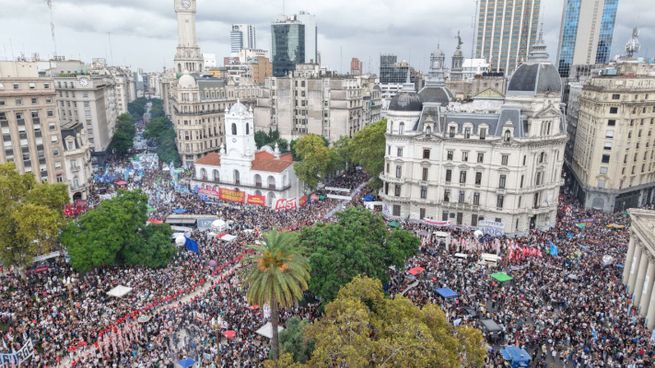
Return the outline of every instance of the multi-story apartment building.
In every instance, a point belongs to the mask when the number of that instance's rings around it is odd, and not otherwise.
[[[33,173],[37,180],[53,182],[66,182],[65,161],[64,152],[56,102],[55,83],[52,78],[40,76],[37,64],[29,62],[1,61],[0,66],[0,128],[2,132],[3,148],[0,152],[0,162],[13,162],[21,173]]]
[[[449,92],[440,79],[431,79],[444,73],[432,70],[427,85],[416,94],[410,84],[392,100],[387,115],[385,166],[381,177],[383,184],[381,195],[389,216],[417,221],[430,220],[452,225],[476,227],[491,224],[507,233],[524,233],[533,228],[550,228],[555,224],[566,136],[565,123],[560,105],[561,83],[557,69],[548,60],[545,45],[540,41],[535,44],[528,60],[517,69],[509,83],[505,99],[479,100],[468,103],[453,103]]]
[[[582,86],[579,95],[579,108],[572,155],[569,164],[574,177],[573,189],[586,208],[593,208],[611,212],[644,205],[655,202],[655,76],[655,65],[634,59],[623,59],[603,71],[601,75],[590,78]],[[571,94],[569,100],[571,105],[576,97]]]
[[[344,136],[350,137],[367,125],[380,119],[381,105],[381,92],[373,79],[366,77],[332,76],[321,72],[317,64],[297,65],[296,71],[289,77],[267,79],[265,96],[258,99],[255,115],[255,126],[257,130],[278,130],[283,138],[291,140],[307,134],[315,134],[320,135],[333,142]]]
[[[118,111],[115,84],[113,78],[108,76],[80,74],[58,74],[54,79],[57,92],[57,100],[60,118],[62,123],[81,122],[86,130],[90,147],[96,156],[102,156],[109,147],[114,132]]]
[[[82,123],[70,121],[61,125],[62,140],[64,147],[65,169],[69,184],[69,196],[74,200],[82,199],[86,200],[89,193],[89,184],[92,180],[91,159],[91,150],[87,138],[86,132]]]
[[[619,0],[564,0],[558,54],[558,71],[564,79],[570,76],[570,70],[573,65],[589,65],[606,64],[610,61],[612,40]]]
[[[478,0],[475,57],[486,59],[491,65],[491,69],[496,72],[503,72],[507,75],[511,75],[519,64],[527,59],[531,46],[536,40],[541,0],[524,0],[520,1],[510,0]]]

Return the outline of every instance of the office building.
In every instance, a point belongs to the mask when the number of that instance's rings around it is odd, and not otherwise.
[[[174,6],[177,17],[178,43],[176,54],[174,59],[177,73],[181,73],[187,71],[191,73],[201,73],[203,70],[204,57],[197,42],[196,27],[196,20],[197,0],[175,0]]]
[[[278,77],[283,77],[294,71],[296,65],[305,63],[305,25],[296,18],[292,17],[279,20],[272,24],[272,60],[273,76]]]
[[[320,64],[320,59],[318,53],[318,31],[316,19],[316,16],[305,11],[301,11],[295,16],[305,27],[305,39],[304,43],[305,47],[305,54],[304,64]]]
[[[524,0],[520,1],[510,0],[478,0],[477,17],[475,58],[485,58],[491,65],[491,70],[497,72],[503,72],[507,75],[511,75],[520,63],[526,61],[532,45],[537,38],[537,34],[541,0]]]
[[[542,42],[536,42],[528,60],[517,69],[509,83],[505,98],[483,96],[468,103],[453,103],[452,94],[444,85],[443,70],[434,70],[444,64],[437,51],[434,59],[442,62],[431,63],[430,76],[424,88],[416,94],[411,83],[392,99],[387,114],[387,125],[384,172],[380,175],[383,185],[380,195],[384,203],[385,213],[388,217],[420,221],[437,222],[445,226],[493,227],[507,234],[526,234],[531,228],[548,229],[555,225],[557,213],[564,145],[567,139],[562,112],[560,108],[561,82],[556,67],[549,62],[546,47]]]
[[[572,155],[567,163],[573,176],[572,189],[584,206],[609,212],[647,205],[655,202],[655,65],[633,57],[624,57],[584,82],[578,95],[571,93],[569,97],[569,105],[578,106],[577,111],[570,109],[570,115],[577,114],[575,135],[571,137],[574,141]],[[626,47],[627,55],[633,55],[637,52],[633,48],[637,41],[633,39]]]
[[[52,78],[40,76],[37,64],[30,62],[8,61],[0,61],[0,127],[3,139],[3,148],[0,152],[0,163],[13,162],[20,173],[32,173],[36,180],[61,183],[66,182],[66,175],[64,163],[64,151],[56,102],[55,82]]]
[[[234,54],[240,53],[239,52],[244,49],[256,49],[256,33],[254,25],[244,24],[234,24],[232,28],[230,35],[231,49],[231,53]]]
[[[318,134],[333,142],[344,136],[349,137],[369,124],[380,120],[381,108],[381,92],[374,79],[364,76],[357,77],[349,76],[341,76],[323,72],[317,64],[303,64],[297,66],[296,70],[288,76],[279,78],[275,77],[266,80],[265,95],[258,99],[254,121],[257,130],[278,130],[281,137],[290,140],[296,139],[306,134]]]
[[[564,6],[560,34],[558,56],[558,68],[560,75],[564,78],[569,77],[572,65],[590,65],[605,64],[609,62],[616,16],[619,0],[564,0]]]

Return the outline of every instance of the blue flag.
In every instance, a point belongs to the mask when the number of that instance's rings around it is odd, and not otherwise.
[[[549,240],[548,242],[550,247],[549,252],[551,256],[556,257],[558,256],[558,248],[553,242]]]
[[[195,254],[199,254],[199,248],[198,244],[195,240],[188,238],[186,238],[185,247],[188,251],[191,251],[197,253]]]
[[[594,341],[597,341],[598,339],[598,334],[594,327],[592,327],[592,334]]]

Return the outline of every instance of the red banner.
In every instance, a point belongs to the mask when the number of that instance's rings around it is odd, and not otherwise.
[[[297,207],[297,200],[298,199],[295,198],[291,199],[278,199],[275,203],[274,209],[277,211],[282,210],[287,210],[296,209]]]
[[[222,200],[231,202],[244,203],[245,201],[245,197],[246,193],[236,190],[232,190],[223,188],[219,188],[219,198]]]
[[[258,195],[248,195],[247,204],[252,205],[266,206],[266,199],[264,196]]]

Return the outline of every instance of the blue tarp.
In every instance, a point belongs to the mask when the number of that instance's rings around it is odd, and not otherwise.
[[[184,214],[188,211],[186,209],[182,208],[177,208],[172,211],[176,214]]]
[[[185,358],[181,360],[177,363],[183,368],[187,368],[192,367],[195,363],[195,361],[193,359],[189,358]]]
[[[511,367],[514,368],[529,367],[530,362],[531,358],[527,351],[516,346],[507,346],[500,350],[503,358],[507,361],[511,363]]]
[[[375,198],[374,195],[370,194],[366,194],[363,198],[364,203],[365,202],[369,202],[374,201]]]
[[[460,295],[458,293],[449,288],[435,288],[435,293],[446,299],[459,297],[458,296]]]
[[[194,240],[187,237],[186,240],[185,245],[185,249],[188,249],[186,250],[194,252],[198,254],[199,254],[199,248],[198,243]]]

